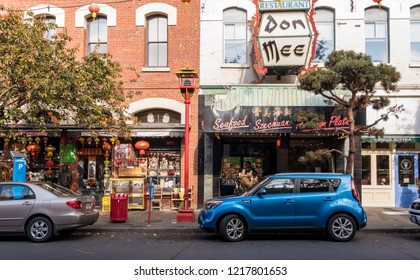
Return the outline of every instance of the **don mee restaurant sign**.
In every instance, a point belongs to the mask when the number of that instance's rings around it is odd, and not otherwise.
[[[349,120],[344,115],[334,112],[334,107],[309,107],[305,106],[283,107],[242,106],[238,112],[233,111],[214,112],[210,107],[206,107],[203,120],[204,132],[225,133],[280,133],[303,132],[309,132],[321,129],[326,130],[334,130],[337,128],[349,127]],[[317,120],[310,129],[302,123],[297,123],[296,116],[309,113],[307,112],[316,112]]]
[[[313,36],[315,27],[312,16],[312,13],[308,14],[313,8],[310,1],[261,1],[258,6],[261,19],[258,28],[257,40],[259,49],[259,54],[257,53],[261,58],[264,67],[287,67],[306,66],[310,63],[311,57],[311,51],[314,46]]]

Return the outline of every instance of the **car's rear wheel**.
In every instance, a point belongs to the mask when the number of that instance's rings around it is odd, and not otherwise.
[[[234,242],[242,240],[245,236],[245,233],[246,229],[244,221],[237,215],[233,214],[224,217],[221,222],[219,230],[222,237],[227,241]]]
[[[29,239],[34,242],[45,242],[50,240],[53,236],[53,227],[51,222],[48,218],[40,216],[39,217],[35,217],[27,224],[26,229],[26,234]]]
[[[343,242],[350,241],[355,236],[357,228],[356,229],[356,224],[353,218],[346,214],[335,214],[329,221],[327,227],[328,234],[330,238],[336,241]]]

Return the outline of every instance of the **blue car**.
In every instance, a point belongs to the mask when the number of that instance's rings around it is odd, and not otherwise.
[[[365,227],[367,223],[367,216],[360,203],[358,194],[351,175],[334,173],[279,173],[264,178],[242,194],[235,196],[217,197],[206,201],[204,208],[200,213],[198,221],[201,229],[218,233],[227,241],[241,241],[247,233],[267,231],[281,231],[323,230],[332,240],[344,242],[352,240],[357,231]]]

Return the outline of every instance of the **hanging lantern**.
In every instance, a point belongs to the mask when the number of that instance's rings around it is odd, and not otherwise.
[[[135,143],[135,148],[140,151],[139,154],[143,156],[144,154],[145,156],[145,151],[149,149],[150,147],[150,146],[149,142],[142,140],[139,141]]]
[[[110,164],[110,161],[107,159],[104,160],[104,165],[107,166]]]
[[[90,12],[92,15],[93,20],[95,20],[98,13],[99,13],[100,9],[100,8],[96,3],[92,3],[88,8]]]
[[[47,157],[51,158],[52,156],[53,158],[53,153],[55,152],[56,148],[51,145],[48,145],[45,149],[45,150],[47,153]]]
[[[190,2],[192,1],[190,0],[180,0],[184,3],[185,7],[188,7]]]
[[[45,164],[46,167],[50,169],[54,167],[55,165],[54,161],[50,160],[48,160]]]
[[[114,145],[117,140],[117,138],[115,137],[111,137],[110,140],[112,145]]]
[[[109,151],[113,148],[112,147],[109,143],[105,143],[102,145],[102,149],[105,151]]]
[[[382,6],[382,0],[373,0],[373,2],[377,3],[379,8],[380,10]]]
[[[49,169],[46,171],[46,174],[49,176],[47,177],[52,177],[53,173],[53,170]]]
[[[105,138],[105,137],[101,139],[102,143],[107,143],[108,142],[108,138]]]
[[[41,138],[37,136],[35,139],[35,141],[38,145],[40,143],[41,139]]]
[[[84,145],[85,138],[84,137],[80,137],[80,138],[78,139],[81,143],[83,147]]]
[[[0,19],[1,19],[5,20],[9,18],[9,12],[5,10],[2,8],[1,7],[0,14]]]
[[[91,145],[93,139],[90,137],[87,139],[87,144],[90,145]]]
[[[48,141],[48,137],[43,137],[43,141],[45,146],[46,146]]]
[[[31,154],[33,158],[34,157],[38,155],[37,154],[41,151],[41,146],[40,148],[39,144],[35,143],[30,143],[26,148],[27,152]]]
[[[30,145],[33,141],[33,138],[31,137],[30,138],[29,136],[28,141]]]

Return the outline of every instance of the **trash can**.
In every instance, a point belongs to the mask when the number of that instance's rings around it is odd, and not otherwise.
[[[124,222],[128,220],[128,194],[124,193],[113,193],[115,194],[111,194],[110,217],[111,222]]]

